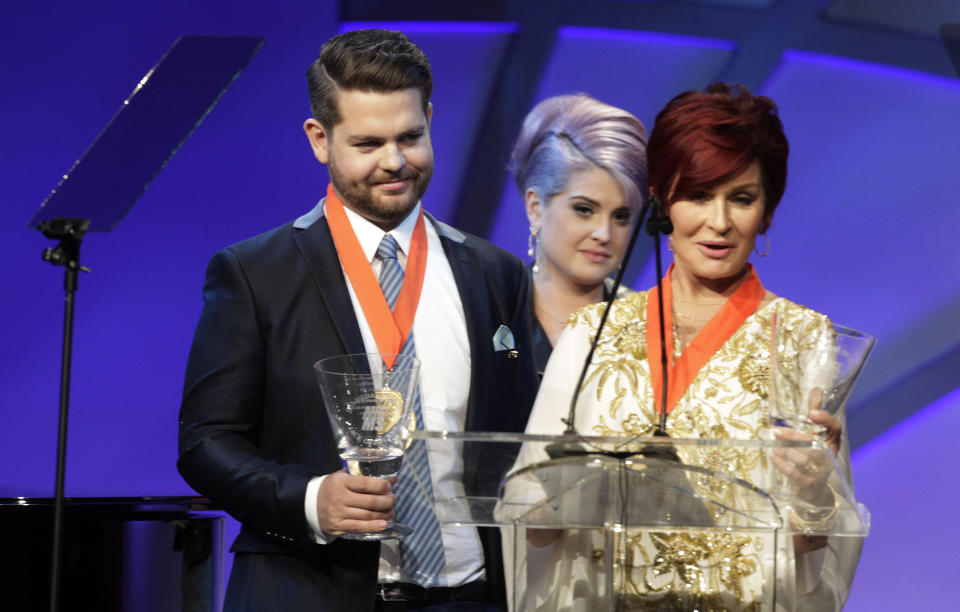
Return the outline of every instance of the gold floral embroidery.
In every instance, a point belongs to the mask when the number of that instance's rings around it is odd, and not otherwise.
[[[744,607],[739,602],[756,599],[756,593],[751,593],[746,579],[759,570],[760,562],[758,555],[748,552],[753,543],[749,536],[726,533],[675,533],[661,532],[647,533],[634,531],[618,542],[616,553],[622,567],[627,569],[625,583],[618,588],[618,610],[759,610],[759,601],[754,601]]]
[[[667,419],[668,433],[680,438],[757,439],[769,422],[768,409],[771,381],[771,318],[776,313],[782,363],[777,362],[779,392],[799,398],[802,384],[795,359],[833,331],[825,316],[780,298],[759,309],[733,334],[696,376]],[[760,556],[768,542],[762,537],[749,537],[740,532],[702,532],[660,533],[630,529],[617,538],[618,610],[760,610],[766,572]],[[638,292],[617,300],[608,317],[581,392],[581,414],[589,415],[583,429],[602,436],[650,436],[656,427],[653,391],[646,360],[645,325],[646,292]],[[682,460],[752,482],[751,474],[767,468],[763,451],[745,453],[721,447],[705,447],[694,451],[687,447],[679,452]],[[694,479],[696,492],[719,503],[710,507],[718,526],[732,518],[724,515],[723,506],[736,507],[745,493],[722,478]],[[605,305],[600,304],[583,309],[570,318],[570,326],[593,335]]]
[[[741,360],[739,365],[736,370],[738,378],[741,384],[746,390],[756,394],[762,398],[766,398],[768,393],[769,365],[762,359],[749,356]]]

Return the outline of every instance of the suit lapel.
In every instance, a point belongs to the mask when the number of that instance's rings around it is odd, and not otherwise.
[[[298,249],[305,260],[313,278],[320,297],[334,323],[333,327],[346,353],[361,353],[366,352],[340,263],[326,219],[321,217],[305,229],[296,231],[294,236]]]

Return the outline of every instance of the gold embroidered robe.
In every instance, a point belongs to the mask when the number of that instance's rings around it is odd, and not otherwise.
[[[618,610],[769,610],[774,559],[780,559],[782,580],[776,586],[776,610],[839,610],[846,598],[862,545],[860,538],[830,538],[828,548],[803,555],[795,562],[791,538],[731,532],[666,533],[630,530],[617,538],[618,567],[613,581]],[[776,316],[780,342],[796,353],[798,370],[787,374],[788,383],[777,392],[805,397],[814,386],[823,386],[830,373],[812,366],[812,347],[833,330],[827,317],[778,297],[750,316],[700,370],[667,419],[667,430],[673,438],[759,438],[768,427],[767,395],[769,378],[771,317]],[[645,291],[617,300],[609,316],[577,402],[576,430],[586,436],[650,436],[656,427],[655,405],[646,352]],[[520,609],[577,612],[598,612],[609,601],[604,584],[604,533],[598,530],[568,530],[548,549],[527,548],[527,556],[521,562]],[[563,431],[570,398],[604,307],[603,303],[583,308],[571,318],[550,359],[526,432],[557,435]],[[736,456],[730,471],[750,482],[765,458],[760,454]],[[532,447],[522,452],[518,466],[548,458]],[[848,449],[844,441],[840,459],[844,471],[849,469]],[[697,458],[699,464],[731,459],[719,456]]]

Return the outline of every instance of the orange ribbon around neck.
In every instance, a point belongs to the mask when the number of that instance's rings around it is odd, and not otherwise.
[[[696,375],[708,361],[758,307],[765,296],[765,291],[751,264],[747,264],[749,269],[746,278],[715,315],[699,332],[678,358],[674,358],[672,291],[671,280],[672,264],[663,280],[664,327],[667,346],[668,389],[665,411],[669,414],[686,391]],[[661,364],[661,347],[659,329],[660,322],[657,292],[655,288],[648,292],[646,307],[646,337],[647,359],[651,376],[657,414],[661,410],[663,379]]]
[[[427,243],[422,208],[419,212],[409,250],[403,283],[396,304],[391,312],[378,281],[349,222],[343,205],[332,185],[328,186],[325,204],[325,213],[340,260],[353,288],[387,368],[393,367],[395,358],[386,356],[399,354],[412,328],[421,293],[425,272],[427,253]]]

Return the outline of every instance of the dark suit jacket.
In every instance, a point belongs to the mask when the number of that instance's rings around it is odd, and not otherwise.
[[[209,263],[204,290],[204,305],[190,353],[181,408],[178,468],[187,482],[244,524],[232,550],[237,553],[228,594],[228,609],[297,610],[373,610],[380,545],[342,540],[315,545],[303,511],[307,480],[342,468],[311,365],[324,357],[366,351],[325,217],[304,229],[287,224],[217,252]],[[472,368],[465,429],[479,431],[523,431],[537,388],[529,319],[529,280],[521,261],[486,242],[429,219],[437,229],[457,283],[466,318]],[[498,536],[491,530],[481,530],[491,601],[503,600],[502,566]],[[493,350],[492,336],[501,323],[513,331],[519,351],[518,359]],[[468,461],[466,473],[477,468]]]

